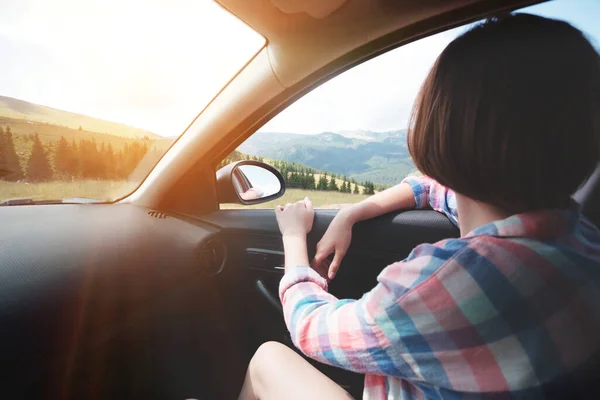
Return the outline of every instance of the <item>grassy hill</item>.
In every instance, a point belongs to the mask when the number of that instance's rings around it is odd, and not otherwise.
[[[125,144],[129,144],[140,139],[100,133],[91,131],[74,129],[67,127],[38,122],[28,121],[21,119],[16,119],[0,117],[0,126],[4,128],[9,127],[13,134],[13,139],[17,153],[22,160],[28,159],[33,143],[33,134],[38,133],[42,142],[46,147],[51,146],[60,139],[61,136],[65,137],[68,142],[82,140],[94,140],[99,143],[111,144],[115,150],[122,148]],[[159,137],[156,139],[147,141],[154,147],[160,150],[166,150],[172,142],[172,139]]]
[[[136,138],[140,139],[146,136],[151,139],[160,139],[161,136],[148,131],[122,124],[104,120],[80,114],[69,112],[48,107],[9,97],[0,96],[0,117],[16,120],[21,120],[33,122],[49,124],[77,130],[79,127],[88,132],[102,133],[130,138]]]

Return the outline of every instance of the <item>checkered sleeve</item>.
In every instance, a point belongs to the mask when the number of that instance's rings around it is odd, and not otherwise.
[[[430,245],[421,245],[414,249],[410,256],[404,261],[393,264],[384,269],[378,278],[378,285],[359,300],[340,300],[327,292],[327,281],[308,266],[300,266],[285,274],[280,284],[280,297],[283,305],[285,321],[295,345],[308,356],[318,361],[360,373],[382,374],[403,377],[413,377],[418,373],[413,370],[411,350],[403,340],[418,335],[418,328],[411,321],[411,316],[402,312],[399,302],[417,286],[431,277],[452,255],[455,251]]]
[[[456,200],[456,195],[452,190],[442,185],[433,179],[426,176],[412,176],[405,178],[402,182],[410,185],[415,197],[416,209],[430,208],[436,211],[443,213],[456,225],[458,225],[458,220]]]

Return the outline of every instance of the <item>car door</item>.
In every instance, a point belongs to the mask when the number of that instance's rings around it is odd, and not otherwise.
[[[274,212],[270,210],[220,210],[202,219],[220,228],[222,239],[228,250],[227,264],[218,277],[228,289],[227,299],[244,331],[239,333],[251,352],[265,341],[274,340],[293,346],[284,322],[278,294],[278,284],[283,274],[283,247]],[[406,257],[416,245],[458,236],[458,230],[445,215],[432,211],[419,211],[413,210],[388,214],[375,219],[357,224],[352,231],[352,243],[336,278],[330,283],[329,292],[339,298],[357,299],[376,285],[377,276],[385,266]],[[320,369],[346,388],[356,397],[361,397],[363,377],[336,368],[319,365]],[[334,210],[316,210],[313,228],[308,237],[309,256],[313,257],[317,243],[338,211]]]

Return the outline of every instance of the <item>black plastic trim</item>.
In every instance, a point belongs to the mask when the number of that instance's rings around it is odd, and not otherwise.
[[[256,283],[256,287],[260,294],[275,308],[280,312],[283,312],[283,309],[279,300],[279,299],[274,296],[266,287],[262,281],[263,280],[257,280]]]

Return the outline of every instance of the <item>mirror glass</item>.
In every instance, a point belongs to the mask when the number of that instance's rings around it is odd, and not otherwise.
[[[274,195],[280,192],[281,188],[281,184],[277,176],[270,171],[262,167],[254,165],[242,165],[235,168],[233,172],[233,183],[238,194],[242,200],[249,201],[266,198]]]

